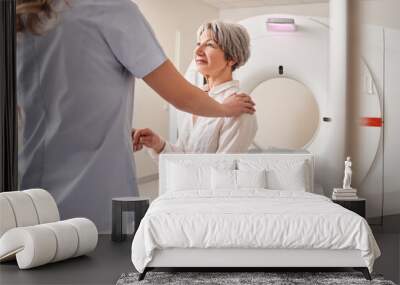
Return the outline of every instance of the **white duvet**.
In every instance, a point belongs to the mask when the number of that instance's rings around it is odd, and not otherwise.
[[[369,226],[365,219],[354,213],[334,203],[324,196],[298,191],[284,191],[260,189],[243,189],[239,191],[220,191],[216,192],[198,191],[183,191],[166,193],[155,200],[144,217],[134,238],[132,246],[132,261],[137,270],[141,273],[151,260],[155,249],[176,248],[278,248],[324,249],[359,249],[371,273],[374,261],[381,254]]]

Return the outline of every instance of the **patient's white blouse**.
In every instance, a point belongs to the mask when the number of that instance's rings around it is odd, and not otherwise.
[[[176,144],[167,143],[161,153],[239,153],[246,152],[253,141],[257,131],[257,121],[255,115],[243,114],[238,117],[214,118],[216,117],[196,117],[195,123],[193,120],[193,115],[189,113],[183,113],[181,117],[182,119],[178,132],[178,139]],[[235,93],[239,93],[239,81],[233,80],[216,86],[209,91],[209,95],[218,102],[222,103],[225,98]],[[153,159],[158,160],[158,155],[152,148],[149,152]]]

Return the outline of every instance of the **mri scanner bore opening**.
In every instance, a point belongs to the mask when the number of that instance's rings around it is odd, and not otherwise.
[[[263,149],[273,148],[298,149],[303,148],[310,143],[319,125],[319,117],[320,117],[318,105],[310,89],[306,86],[298,81],[288,78],[279,77],[267,80],[258,85],[250,94],[258,107],[258,131],[254,141],[255,145]],[[261,114],[262,112],[262,120],[259,119]]]

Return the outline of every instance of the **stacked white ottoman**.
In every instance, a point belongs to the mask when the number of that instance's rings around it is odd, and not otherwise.
[[[26,269],[83,255],[95,249],[97,244],[98,236],[97,228],[93,222],[85,218],[77,218],[61,221],[56,203],[51,195],[46,191],[42,189],[29,189],[31,190],[8,192],[0,193],[0,261],[7,261],[16,258],[18,265],[20,269]]]

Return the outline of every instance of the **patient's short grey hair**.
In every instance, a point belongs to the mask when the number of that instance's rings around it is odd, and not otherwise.
[[[245,64],[250,56],[250,39],[249,35],[247,31],[242,25],[233,23],[229,23],[216,20],[214,21],[206,22],[200,26],[197,32],[197,40],[199,40],[201,35],[204,31],[210,30],[214,41],[218,44],[225,54],[225,59],[235,61],[235,63],[232,67],[232,71]]]

